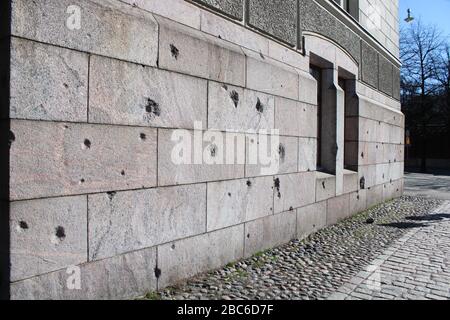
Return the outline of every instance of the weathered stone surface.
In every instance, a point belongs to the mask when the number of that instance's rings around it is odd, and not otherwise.
[[[397,163],[393,163],[389,164],[389,177],[392,181],[393,180],[403,179],[404,175],[404,162],[395,162]]]
[[[359,181],[361,182],[362,177],[363,178],[364,184],[364,188],[361,189],[366,189],[376,185],[377,172],[377,168],[376,165],[368,165],[366,166],[359,166],[358,170],[359,176]]]
[[[309,171],[316,171],[317,167],[317,139],[313,138],[299,138],[299,142],[298,165],[298,172]]]
[[[130,4],[137,7],[145,10],[176,21],[197,29],[200,29],[201,19],[201,9],[193,5],[188,3],[184,0],[163,0],[165,1],[157,0],[122,0],[122,1]]]
[[[352,193],[350,195],[350,201],[349,205],[350,211],[350,215],[352,215],[365,211],[367,208],[367,191],[365,190],[359,190],[358,192]]]
[[[318,104],[317,97],[317,82],[309,73],[298,70],[299,76],[299,101],[309,104],[314,106]]]
[[[88,56],[87,54],[42,44],[31,41],[15,38],[11,39],[11,81],[10,117],[13,118],[83,122],[87,121]]]
[[[297,0],[249,0],[249,24],[254,27],[275,37],[293,46],[297,44]]]
[[[200,234],[206,232],[206,184],[201,184],[185,186],[143,190],[104,194],[89,195],[89,254],[90,260],[97,260],[125,253]]]
[[[217,81],[241,86],[245,86],[245,57],[240,47],[210,35],[163,18],[157,18],[160,27],[159,46],[159,67]]]
[[[366,42],[362,41],[361,44],[361,68],[362,80],[373,87],[378,88],[378,54],[375,49],[370,46]]]
[[[317,108],[316,106],[298,102],[293,100],[276,97],[275,100],[275,128],[279,130],[281,135],[311,137],[317,137]]]
[[[12,4],[12,34],[16,36],[78,50],[152,66],[156,66],[158,51],[158,26],[152,15],[147,12],[129,6],[118,1],[108,0],[44,0],[40,1],[14,0]],[[80,25],[76,24],[79,18]]]
[[[243,0],[192,0],[190,1],[201,3],[213,8],[219,11],[239,20],[243,20]]]
[[[316,172],[316,202],[319,202],[336,196],[336,178],[335,176],[320,172]]]
[[[385,183],[389,181],[390,177],[390,165],[385,163],[381,164],[377,164],[376,167],[376,185],[384,184]]]
[[[260,53],[264,55],[268,55],[269,49],[269,39],[239,24],[233,23],[217,15],[202,9],[201,16],[201,30],[204,32],[233,43]]]
[[[383,202],[383,192],[384,186],[382,185],[377,185],[379,186],[374,186],[367,189],[367,208],[369,208]]]
[[[296,237],[296,212],[295,211],[286,212],[250,222],[245,224],[245,257],[248,257],[256,253],[288,242]]]
[[[264,177],[262,178],[256,178],[208,183],[207,198],[207,232],[228,227],[267,216],[273,213],[273,177]]]
[[[207,103],[207,81],[200,79],[120,61],[101,57],[93,56],[91,60],[91,69],[89,115],[89,121],[99,123],[134,125],[181,128],[194,128],[194,121],[200,121],[206,125]]]
[[[393,95],[393,65],[385,58],[380,55],[379,60],[379,90],[391,96]]]
[[[369,119],[363,118],[359,118],[359,140],[365,142],[376,142],[379,140],[378,135],[382,132],[378,129],[381,128],[382,123],[378,121],[376,121]],[[356,118],[351,118],[354,119]]]
[[[348,218],[350,215],[350,195],[346,194],[341,196],[329,199],[327,205],[327,225],[333,225],[344,219]]]
[[[28,201],[12,202],[10,214],[11,281],[16,281],[65,268],[72,265],[83,263],[87,261],[87,200],[86,196],[46,199]]]
[[[238,226],[209,233],[167,244],[158,247],[158,267],[161,271],[161,275],[159,279],[158,286],[160,289],[184,279],[188,278],[200,273],[217,268],[231,262],[239,260],[243,257],[244,247],[244,224]]]
[[[269,133],[274,127],[274,121],[275,103],[273,97],[265,94],[237,87],[222,84],[215,82],[209,82],[208,93],[208,128],[214,130],[243,132],[265,130]]]
[[[343,188],[343,192],[344,194],[354,192],[358,190],[359,189],[358,172],[348,171],[350,170],[344,170]]]
[[[156,265],[156,248],[150,248],[104,260],[86,264],[33,278],[11,284],[11,299],[16,300],[70,300],[103,299],[107,300],[116,299],[127,299],[136,297],[152,291],[156,290],[156,279],[154,269]],[[74,280],[79,275],[81,278],[81,286],[80,290],[74,289]]]
[[[251,177],[281,174],[298,172],[298,138],[294,137],[265,135],[266,134],[256,135],[247,135],[246,168],[246,176]]]
[[[279,213],[292,210],[311,204],[315,202],[315,189],[316,172],[306,172],[304,173],[299,173],[276,176],[274,183],[274,193],[275,191],[274,199],[275,213]]]
[[[360,49],[361,51],[360,39],[357,35],[342,23],[331,13],[314,1],[299,1],[299,12],[300,28],[302,31],[309,31],[318,33],[328,38],[333,40],[343,48],[359,63],[360,61]]]
[[[275,41],[269,40],[269,51],[268,56],[278,61],[282,62],[291,66],[299,70],[305,72],[302,76],[304,75],[309,76],[309,57],[305,55],[305,56],[301,54],[300,49],[294,49],[281,44]],[[302,85],[302,79],[300,79],[300,85]],[[300,100],[303,101],[301,98],[300,96]]]
[[[327,206],[327,201],[322,201],[324,202],[317,203],[301,208],[297,209],[297,235],[298,239],[303,239],[309,236],[309,235],[318,231],[326,226]]]
[[[253,51],[245,50],[245,53],[247,57],[247,87],[251,89],[264,92],[270,94],[288,98],[298,100],[299,96],[299,76],[294,68],[276,61],[270,58],[261,56]]]
[[[405,129],[402,127],[394,126],[390,126],[390,137],[389,142],[395,144],[404,144],[405,140]]]
[[[12,200],[16,200],[95,192],[113,191],[156,186],[156,129],[77,124],[13,120],[11,124],[11,130],[16,138],[11,147],[10,194]]]
[[[225,140],[221,144],[221,139],[224,140],[222,132],[206,132],[202,144],[202,131],[176,130],[160,129],[158,136],[158,144],[159,148],[158,157],[158,182],[160,186],[194,183],[225,180],[244,178],[245,160],[245,135],[241,134],[235,134],[234,157],[232,151],[227,152]],[[178,154],[185,152],[186,161],[179,159]],[[218,140],[214,141],[215,136]]]

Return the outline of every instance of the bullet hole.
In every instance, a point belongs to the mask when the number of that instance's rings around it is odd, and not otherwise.
[[[247,238],[250,239],[250,234],[247,234]]]
[[[218,38],[221,39],[222,39],[221,35],[218,35]]]
[[[361,153],[361,158],[364,158],[364,152]]]
[[[373,224],[375,222],[373,218],[369,218],[366,220],[366,224]]]
[[[172,244],[171,249],[174,250],[175,250],[176,246],[175,244]]]
[[[322,183],[323,190],[324,189],[326,189],[326,185],[324,180]]]
[[[264,61],[265,57],[261,52],[259,53],[261,58],[262,58]]]
[[[159,117],[161,113],[160,107],[158,103],[155,101],[149,98],[147,98],[147,103],[145,107],[146,112],[152,115]]]
[[[280,143],[279,145],[278,152],[281,159],[283,160],[285,159],[286,151],[284,145]]]
[[[210,147],[210,151],[211,157],[216,157],[217,153],[217,146],[215,145],[211,145]]]
[[[280,186],[280,182],[279,178],[276,178],[274,181],[274,187],[276,188],[278,195],[277,193],[278,198],[281,198]]]
[[[156,279],[157,277],[158,279],[161,275],[161,269],[160,269],[157,267],[155,267],[154,271]]]
[[[228,193],[228,196],[231,197],[233,195],[230,193]]]
[[[260,113],[263,113],[264,109],[264,107],[259,98],[257,98],[256,110]]]
[[[145,141],[147,137],[146,138],[146,134],[142,133],[140,135],[140,139],[144,141]]]
[[[376,145],[376,149],[379,149],[379,147],[380,146]]]
[[[86,149],[90,149],[91,147],[91,141],[89,139],[85,139],[83,143]]]
[[[365,179],[363,176],[360,180],[360,189],[365,189]]]
[[[64,129],[67,129],[70,128],[66,125],[64,125]]]
[[[22,230],[26,230],[30,228],[29,227],[28,225],[25,221],[21,221],[20,220],[19,225]]]
[[[107,194],[110,201],[111,199],[111,202],[116,194],[116,192],[112,191],[114,192],[107,192]]]
[[[295,209],[291,206],[289,209],[289,211],[293,211]]]
[[[11,131],[9,131],[9,137],[8,142],[9,148],[11,147],[13,142],[15,142],[16,139],[15,134]]]
[[[223,84],[222,87],[224,90],[228,91],[228,86],[225,84]]]
[[[80,181],[80,183],[83,183],[81,184],[85,183],[85,179],[83,177]]]
[[[55,233],[56,237],[60,240],[62,240],[66,237],[65,230],[62,226],[58,226],[55,230]]]
[[[252,183],[249,179],[246,184],[247,184],[248,187],[251,187],[252,185]]]
[[[357,196],[357,200],[360,200],[360,196],[358,194]]]
[[[232,91],[230,94],[230,97],[233,102],[235,106],[235,108],[237,108],[239,103],[239,95],[237,91],[233,90]]]
[[[170,49],[172,56],[173,57],[177,60],[179,55],[179,51],[177,47],[172,44],[170,44]]]
[[[126,176],[124,175],[126,174],[124,170],[122,170],[121,173],[122,176]]]
[[[67,90],[69,87],[70,86],[66,83],[64,83],[63,85]]]

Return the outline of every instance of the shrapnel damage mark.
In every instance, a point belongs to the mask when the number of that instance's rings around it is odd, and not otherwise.
[[[65,239],[66,237],[65,231],[64,227],[60,226],[58,226],[55,230],[55,234],[58,239],[61,240]]]
[[[284,147],[284,145],[280,143],[279,145],[278,152],[281,160],[284,160],[286,155],[285,145]]]
[[[237,91],[233,90],[232,91],[230,94],[230,97],[234,104],[235,108],[237,108],[239,103],[239,95]]]
[[[278,195],[277,193],[278,198],[281,198],[280,186],[280,182],[279,178],[276,178],[274,181],[274,187],[276,188]]]
[[[175,45],[171,44],[170,45],[170,50],[173,58],[174,57],[177,61],[179,54],[179,50]]]
[[[157,102],[150,98],[147,98],[147,103],[145,107],[145,111],[149,114],[158,117],[161,115],[161,110],[159,105]]]
[[[264,105],[262,103],[259,98],[257,98],[256,109],[259,113],[263,113],[264,109]]]

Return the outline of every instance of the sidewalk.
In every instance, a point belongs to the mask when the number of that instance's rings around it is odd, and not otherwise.
[[[375,259],[362,271],[328,298],[334,300],[368,300],[373,299],[382,300],[386,299],[441,300],[450,299],[450,201],[448,201],[428,215],[410,220],[418,225],[396,242]]]

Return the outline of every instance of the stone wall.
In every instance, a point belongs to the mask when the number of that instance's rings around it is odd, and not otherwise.
[[[11,36],[5,36],[10,61],[9,100],[2,108],[7,125],[10,161],[7,202],[10,240],[5,241],[12,270],[1,269],[10,276],[6,290],[12,299],[129,298],[168,286],[189,277],[297,238],[301,238],[385,200],[400,196],[403,189],[403,119],[398,101],[391,97],[395,90],[386,92],[395,80],[373,80],[373,87],[360,80],[361,67],[353,56],[320,35],[306,35],[304,54],[288,46],[298,44],[298,23],[290,14],[298,8],[296,1],[245,1],[248,11],[240,11],[244,1],[206,1],[209,9],[217,9],[219,14],[182,0],[159,1],[145,0],[12,0]],[[331,64],[331,85],[336,105],[336,135],[339,149],[336,156],[336,172],[332,175],[317,171],[317,83],[308,71],[311,59],[321,54]],[[173,162],[174,134],[179,129],[194,139],[203,133],[231,131],[243,143],[244,161],[231,164],[177,164]],[[277,146],[279,170],[267,173],[249,161],[251,146],[265,143],[267,136],[250,130],[268,129],[269,139],[275,139],[270,130],[279,129],[280,140]],[[344,114],[344,95],[336,76],[343,72],[354,80],[353,108]],[[199,142],[210,157],[216,158],[230,151],[216,144]],[[352,165],[352,171],[344,170],[344,146],[355,150],[360,156]],[[248,15],[251,28],[235,22]],[[276,12],[277,24],[271,24],[267,11]],[[262,29],[274,37],[287,37],[281,43],[263,34]],[[345,137],[345,125],[358,129]],[[78,28],[75,20],[78,8],[82,19]],[[376,70],[385,70],[376,57]]]

